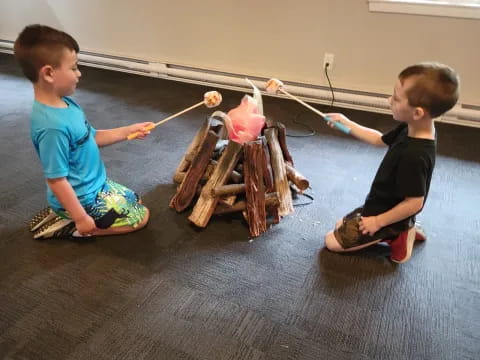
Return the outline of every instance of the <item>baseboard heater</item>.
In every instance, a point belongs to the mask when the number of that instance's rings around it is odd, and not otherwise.
[[[102,54],[85,51],[81,51],[79,55],[79,64],[105,69],[126,72],[146,76],[160,78],[240,91],[252,91],[245,81],[246,76],[262,90],[268,78],[203,69],[172,64],[151,62],[143,60]],[[373,112],[391,114],[387,101],[389,94],[384,94],[337,88],[334,88],[335,96],[335,106]],[[307,102],[323,104],[331,104],[331,90],[327,87],[282,80],[287,86],[289,92]],[[480,127],[480,105],[458,104],[455,107],[436,121],[476,127]],[[0,52],[13,54],[13,41],[0,40]]]

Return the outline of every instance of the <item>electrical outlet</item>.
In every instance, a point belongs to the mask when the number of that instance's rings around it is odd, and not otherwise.
[[[330,53],[325,53],[324,57],[323,66],[324,71],[328,63],[328,71],[332,71],[333,70],[334,54]]]

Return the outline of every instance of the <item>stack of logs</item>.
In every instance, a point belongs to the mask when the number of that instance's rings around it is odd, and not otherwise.
[[[293,212],[292,189],[301,192],[308,188],[309,183],[293,166],[293,160],[286,145],[286,128],[281,124],[268,121],[260,136],[255,140],[242,145],[228,140],[227,131],[222,121],[209,117],[197,132],[175,172],[174,182],[179,184],[177,191],[170,202],[170,207],[179,212],[186,210],[197,199],[188,220],[199,227],[206,227],[212,215],[229,213],[242,211],[248,224],[251,237],[256,237],[266,231],[271,224],[279,223],[281,217]]]

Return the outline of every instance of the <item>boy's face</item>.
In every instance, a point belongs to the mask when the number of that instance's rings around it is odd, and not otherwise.
[[[52,84],[58,96],[68,96],[73,94],[75,90],[81,74],[78,68],[78,59],[77,54],[74,50],[65,49],[63,53],[61,63],[59,67],[53,69],[52,78]]]
[[[416,108],[409,105],[407,94],[406,92],[413,83],[413,79],[409,78],[405,78],[403,83],[399,80],[396,81],[394,88],[393,95],[389,97],[390,107],[392,111],[394,119],[401,122],[405,122],[410,123],[415,118],[419,108]]]

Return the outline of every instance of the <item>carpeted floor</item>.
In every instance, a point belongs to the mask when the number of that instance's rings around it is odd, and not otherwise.
[[[10,55],[0,54],[0,147],[2,156],[0,178],[0,359],[390,359],[477,359],[480,348],[480,216],[476,205],[480,204],[480,129],[438,124],[439,150],[430,196],[419,219],[428,234],[427,242],[416,246],[411,261],[399,266],[388,261],[389,247],[379,245],[356,254],[338,255],[323,249],[323,236],[343,214],[362,203],[385,150],[371,147],[327,127],[319,118],[292,101],[265,97],[265,115],[285,123],[290,134],[305,134],[309,131],[294,122],[295,117],[316,129],[316,136],[287,139],[297,169],[310,180],[314,203],[302,206],[252,243],[248,241],[248,230],[240,217],[215,217],[203,231],[188,224],[189,211],[178,215],[167,206],[175,190],[170,177],[209,109],[197,109],[156,129],[146,141],[123,142],[101,150],[110,177],[140,192],[152,215],[148,227],[136,233],[81,242],[59,240],[33,241],[25,225],[34,213],[45,206],[45,184],[29,135],[29,115],[32,99],[31,86],[21,75]],[[111,128],[139,121],[156,121],[200,101],[209,88],[83,67],[83,76],[74,98],[81,104],[95,128]],[[343,110],[353,120],[385,131],[396,124],[389,116]],[[242,93],[220,90],[225,98],[220,109],[229,110],[241,101]],[[295,202],[304,203],[310,199],[299,197]]]

